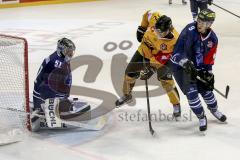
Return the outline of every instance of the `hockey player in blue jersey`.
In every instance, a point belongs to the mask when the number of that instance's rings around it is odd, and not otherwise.
[[[72,81],[72,78],[70,66],[70,60],[73,56],[75,51],[75,45],[71,40],[66,38],[63,38],[58,41],[57,46],[57,50],[52,54],[49,57],[45,58],[40,67],[37,74],[37,77],[34,83],[33,100],[34,110],[37,109],[41,109],[41,106],[47,98],[57,98],[55,97],[67,98],[69,95],[71,85]]]
[[[68,127],[63,123],[61,119],[67,119],[72,118],[78,116],[84,112],[88,111],[91,107],[85,102],[81,102],[76,98],[69,98],[72,81],[72,77],[70,65],[70,61],[74,54],[76,49],[75,45],[71,40],[66,38],[61,38],[63,39],[58,40],[57,47],[56,51],[48,57],[44,59],[38,71],[36,79],[34,83],[33,98],[33,107],[32,111],[31,118],[32,131],[37,131],[43,128],[71,128],[72,126]],[[55,118],[59,117],[60,119]],[[54,119],[54,123],[52,122]]]
[[[212,71],[212,66],[214,65],[214,61],[216,53],[218,43],[218,39],[214,31],[210,28],[213,23],[215,19],[215,12],[209,9],[203,9],[198,15],[197,21],[189,24],[183,29],[175,46],[173,54],[171,58],[174,76],[179,86],[183,92],[187,97],[190,106],[193,112],[195,113],[199,120],[199,127],[200,131],[205,131],[207,128],[207,119],[201,102],[199,98],[199,92],[207,105],[207,106],[210,111],[216,118],[222,122],[226,121],[226,116],[218,111],[218,106],[217,101],[213,93],[214,83],[214,75]],[[199,77],[207,82],[205,83],[198,80]]]
[[[190,7],[193,19],[195,21],[199,12],[199,8],[200,10],[200,11],[204,9],[207,9],[209,4],[210,5],[211,5],[213,0],[190,0]]]

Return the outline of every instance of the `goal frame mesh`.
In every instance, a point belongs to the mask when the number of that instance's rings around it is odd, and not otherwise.
[[[14,36],[10,35],[0,34],[0,38],[1,37],[12,39],[19,40],[23,41],[24,45],[24,49],[23,50],[24,52],[23,57],[24,55],[23,62],[24,78],[24,90],[25,96],[24,107],[26,114],[26,122],[25,126],[27,129],[27,130],[31,131],[30,113],[30,109],[29,92],[29,73],[28,56],[28,43],[26,39],[22,37]]]

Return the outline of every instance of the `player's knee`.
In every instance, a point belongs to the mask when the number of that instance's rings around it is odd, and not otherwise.
[[[173,80],[161,80],[163,79],[160,80],[162,87],[167,91],[165,92],[170,92],[171,91],[175,88],[175,84]]]

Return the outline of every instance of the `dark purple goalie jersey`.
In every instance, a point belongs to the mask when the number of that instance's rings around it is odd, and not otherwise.
[[[63,55],[60,55],[56,53],[58,52],[54,52],[54,53],[44,60],[41,65],[38,72],[37,77],[34,83],[34,87],[33,96],[34,99],[44,100],[48,98],[63,97],[68,97],[69,95],[70,90],[72,82],[72,76],[71,72],[70,63],[66,61]]]

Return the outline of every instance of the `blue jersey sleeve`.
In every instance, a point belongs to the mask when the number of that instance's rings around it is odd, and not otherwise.
[[[44,75],[46,71],[46,69],[50,60],[50,57],[49,57],[45,59],[44,60],[41,65],[37,73],[37,76],[34,82],[34,87],[33,96],[37,98],[41,99],[40,88],[44,82]]]
[[[174,48],[174,50],[173,54],[171,58],[171,61],[176,64],[180,65],[180,61],[183,59],[188,59],[188,53],[191,52],[192,48],[193,38],[192,32],[195,28],[194,23],[186,26],[182,31],[180,35]]]

